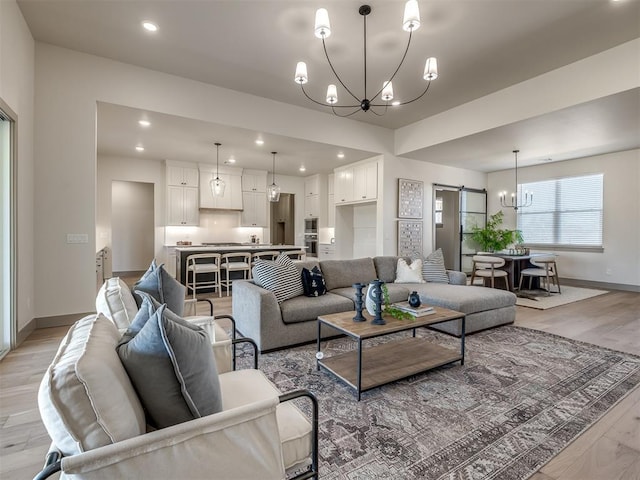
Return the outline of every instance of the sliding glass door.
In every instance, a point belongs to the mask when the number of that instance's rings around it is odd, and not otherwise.
[[[7,107],[0,99],[0,193],[1,197],[0,206],[0,270],[1,274],[0,287],[0,359],[11,349],[15,322],[15,275],[14,208],[13,156],[14,152],[14,123]]]

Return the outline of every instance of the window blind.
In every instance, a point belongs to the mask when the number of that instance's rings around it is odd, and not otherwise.
[[[585,247],[602,247],[603,231],[603,174],[561,178],[518,185],[519,193],[527,191],[533,194],[533,205],[519,210],[517,217],[518,227],[522,232],[525,244]]]

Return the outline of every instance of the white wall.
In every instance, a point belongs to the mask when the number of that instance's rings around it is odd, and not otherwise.
[[[153,183],[123,181],[112,181],[112,206],[111,210],[112,218],[112,271],[117,272],[146,271],[154,256],[154,187]]]
[[[0,98],[18,115],[17,132],[17,186],[16,191],[17,215],[17,299],[16,310],[18,331],[24,328],[34,317],[35,292],[34,285],[34,154],[33,146],[34,134],[34,66],[35,44],[15,0],[1,0],[0,5]]]
[[[36,81],[35,208],[35,258],[38,265],[36,316],[40,317],[90,311],[94,308],[94,260],[97,243],[95,236],[96,216],[96,104],[101,101],[276,134],[370,151],[391,152],[393,144],[393,134],[390,130],[233,91],[41,43],[36,43]],[[69,245],[64,242],[67,233],[86,233],[89,237],[89,244]],[[65,284],[51,284],[48,279],[63,272],[68,280]],[[64,111],[64,121],[59,117]]]
[[[426,255],[432,252],[434,239],[433,224],[433,183],[480,189],[487,188],[487,175],[484,173],[420,161],[385,155],[382,164],[382,173],[378,174],[384,176],[383,194],[382,198],[383,206],[383,226],[382,231],[384,246],[384,255],[393,255],[397,254],[398,188],[398,178],[424,181],[423,242],[424,254]]]
[[[400,155],[458,138],[484,131],[621,92],[640,87],[640,75],[638,59],[640,48],[640,39],[635,39],[600,53],[549,72],[401,128],[395,131],[395,154]]]
[[[139,182],[153,184],[154,196],[154,241],[153,246],[154,254],[161,262],[165,262],[165,253],[163,248],[164,240],[165,197],[165,168],[163,163],[156,161],[137,158],[105,156],[101,155],[97,160],[95,197],[96,201],[95,233],[96,243],[96,251],[106,246],[113,248],[112,241],[112,183],[116,181]],[[115,264],[113,268],[117,270]]]
[[[530,182],[548,179],[597,173],[604,173],[604,252],[598,253],[593,252],[559,251],[559,273],[561,277],[635,286],[640,286],[640,150],[627,151],[561,162],[549,163],[537,166],[518,169],[518,178],[520,182]],[[510,192],[514,191],[514,171],[512,169],[488,174],[488,212],[492,214],[500,210],[498,192],[505,190]],[[516,218],[513,209],[504,208],[506,226],[516,228]]]

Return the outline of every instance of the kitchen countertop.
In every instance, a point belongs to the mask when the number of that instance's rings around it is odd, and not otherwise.
[[[230,251],[248,251],[258,249],[267,249],[280,250],[287,249],[285,250],[295,249],[306,250],[307,247],[304,246],[290,245],[254,244],[246,244],[238,245],[231,244],[227,245],[193,245],[187,246],[181,245],[175,247],[177,251],[183,251],[187,252],[195,250],[206,252],[217,252],[222,251],[226,252]]]

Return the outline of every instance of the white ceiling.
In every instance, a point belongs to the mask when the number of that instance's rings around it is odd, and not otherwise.
[[[361,3],[349,0],[301,1],[126,0],[17,0],[36,40],[141,66],[312,109],[324,109],[307,101],[292,80],[296,62],[305,59],[309,70],[308,92],[322,99],[328,83],[334,83],[323,55],[321,43],[313,34],[314,11],[321,6],[328,8],[333,30],[326,44],[335,66],[347,84],[358,90],[362,79],[362,17],[356,12]],[[420,91],[424,85],[421,74],[426,56],[438,56],[440,75],[424,98],[412,104],[394,109],[379,117],[370,113],[358,113],[350,118],[391,128],[403,126],[628,41],[640,36],[640,2],[636,0],[421,0],[422,27],[415,33],[404,67],[394,80],[395,97],[404,100]],[[621,130],[600,119],[634,118],[636,103],[602,99],[602,103],[548,115],[417,152],[412,158],[436,157],[443,163],[484,171],[508,168],[512,162],[503,155],[514,147],[546,149],[528,157],[546,156],[555,160],[610,151],[638,147],[638,135],[622,137]],[[369,85],[378,86],[398,63],[407,39],[400,26],[404,4],[402,0],[370,1],[373,10],[368,19]],[[114,154],[132,151],[127,140],[139,133],[128,131],[130,123],[113,122],[99,115],[100,149]],[[227,128],[176,122],[189,128],[173,134],[187,143],[207,143],[203,137],[188,139],[189,130],[229,135],[218,140],[234,150],[251,162],[254,157]],[[283,137],[280,149],[299,160],[310,152],[319,152],[329,169],[334,153],[330,147],[297,142],[288,147]],[[151,142],[158,142],[158,159],[178,155],[149,130],[145,154],[157,150]],[[161,29],[154,35],[141,31],[140,22],[146,18],[155,21]],[[182,155],[206,156],[204,147],[182,150]],[[254,137],[258,132],[237,132],[240,137]],[[581,122],[584,113],[589,114],[583,129]],[[357,159],[367,152],[351,152]],[[345,91],[339,90],[340,98],[346,98]]]

